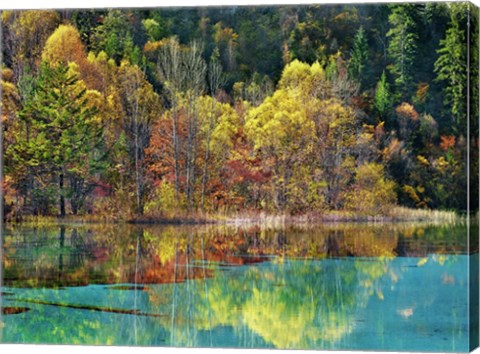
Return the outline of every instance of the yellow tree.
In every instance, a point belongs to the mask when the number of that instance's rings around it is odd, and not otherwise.
[[[81,40],[80,35],[77,29],[71,25],[60,25],[51,35],[46,42],[42,54],[42,60],[52,65],[57,65],[60,63],[75,63],[78,65],[80,78],[84,81],[89,88],[100,89],[101,85],[99,78],[102,74],[92,58],[87,58],[84,46]]]
[[[4,152],[10,146],[15,143],[15,137],[20,129],[18,120],[15,118],[20,108],[20,96],[17,88],[13,82],[14,75],[11,69],[0,69],[2,72],[0,76],[0,115],[3,137],[3,146]],[[20,181],[25,179],[25,169],[22,165],[17,169],[12,169],[12,164],[3,155],[5,168],[4,173],[5,173],[3,189],[3,200],[1,201],[5,207],[5,215],[9,214],[11,210],[11,204],[14,204],[15,209],[20,208],[18,197],[18,193],[12,193],[15,191],[10,187],[21,185]]]
[[[347,185],[353,174],[353,149],[355,142],[355,118],[353,110],[347,106],[338,98],[334,96],[331,85],[327,78],[323,68],[317,61],[311,65],[296,60],[285,66],[279,85],[283,89],[296,92],[307,117],[314,123],[315,146],[314,150],[315,156],[311,162],[312,166],[316,167],[311,171],[303,171],[302,175],[311,175],[311,181],[307,181],[308,189],[307,197],[313,205],[321,199],[333,208],[339,208],[339,197],[342,190]],[[322,199],[317,197],[322,193]]]
[[[201,204],[203,208],[205,205],[205,199],[209,192],[213,192],[208,187],[208,182],[214,177],[218,177],[221,169],[227,160],[233,148],[233,139],[238,130],[239,123],[236,111],[227,103],[222,103],[218,101],[210,96],[201,96],[197,101],[200,128],[200,132],[201,145],[205,152],[204,157],[204,166],[202,184]]]
[[[145,196],[147,184],[146,177],[146,173],[145,150],[149,143],[154,120],[159,116],[160,104],[159,97],[154,91],[152,86],[147,80],[144,74],[137,65],[131,65],[128,61],[123,61],[118,69],[117,87],[119,100],[121,104],[122,110],[120,120],[121,128],[126,138],[126,146],[130,159],[130,166],[125,166],[131,173],[135,184],[136,206],[136,213],[141,216],[144,210]]]
[[[316,134],[318,142],[315,150],[317,155],[316,162],[320,172],[321,179],[326,183],[325,196],[327,204],[336,209],[340,207],[340,201],[339,199],[342,189],[346,187],[353,174],[353,161],[354,157],[353,152],[356,142],[356,129],[354,114],[351,108],[344,106],[337,98],[332,98],[327,100],[322,100],[313,105],[311,111],[315,125]]]
[[[364,213],[386,213],[390,207],[396,203],[395,184],[394,182],[385,178],[384,173],[384,169],[382,165],[375,163],[368,163],[359,166],[356,171],[355,182],[351,191],[346,194],[346,208]]]
[[[304,99],[307,99],[313,97],[321,99],[329,98],[332,94],[330,84],[326,79],[325,72],[322,66],[317,61],[311,65],[295,60],[294,60],[284,68],[279,84],[279,88],[299,90],[298,91]]]
[[[247,115],[245,125],[245,131],[248,137],[252,140],[255,150],[259,152],[273,175],[274,202],[279,211],[283,211],[286,207],[291,189],[290,183],[294,169],[305,162],[307,156],[312,152],[315,140],[315,125],[313,120],[309,118],[301,99],[298,93],[292,90],[279,89],[259,106],[250,110]]]
[[[42,54],[42,59],[50,64],[56,64],[59,62],[74,62],[78,63],[86,59],[83,45],[80,39],[80,35],[76,28],[70,25],[60,25],[47,40]]]

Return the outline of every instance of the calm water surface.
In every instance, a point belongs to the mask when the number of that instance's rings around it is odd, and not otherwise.
[[[392,350],[459,352],[468,350],[468,260],[466,226],[435,226],[400,224],[367,225],[355,224],[324,226],[306,230],[292,228],[281,230],[242,229],[223,227],[146,227],[95,225],[71,225],[31,228],[23,227],[5,230],[4,283],[1,299],[4,310],[0,318],[0,342],[9,343],[101,344],[116,345],[262,348]]]

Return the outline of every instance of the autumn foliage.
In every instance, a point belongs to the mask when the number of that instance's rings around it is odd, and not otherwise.
[[[410,25],[427,8],[423,5],[385,7],[384,19],[377,19],[368,5],[360,12],[354,4],[341,8],[294,7],[288,13],[274,7],[250,17],[252,8],[229,15],[213,8],[198,13],[199,19],[185,19],[182,26],[173,26],[182,12],[113,10],[85,13],[80,10],[68,15],[54,11],[2,11],[2,25],[5,46],[2,73],[2,121],[4,125],[5,176],[9,186],[5,196],[10,218],[31,214],[51,215],[88,214],[115,219],[160,218],[187,215],[226,214],[253,212],[302,214],[346,210],[365,215],[387,214],[393,205],[399,204],[411,207],[465,210],[466,160],[469,139],[465,135],[465,108],[460,99],[463,87],[446,74],[463,72],[449,50],[462,54],[463,6],[438,4],[427,9],[437,15],[427,16],[420,27]],[[429,40],[424,45],[432,57],[424,61],[419,43],[436,31],[441,43]],[[361,24],[374,18],[368,28]]]

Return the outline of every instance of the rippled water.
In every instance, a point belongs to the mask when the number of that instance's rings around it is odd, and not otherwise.
[[[467,252],[466,226],[435,226],[396,224],[369,225],[326,225],[311,229],[263,230],[259,228],[242,229],[223,227],[153,227],[147,228],[100,225],[7,229],[5,240],[3,307],[1,341],[6,343],[110,344],[117,345],[215,347],[421,351],[465,351],[469,349],[468,295],[470,262],[479,258]]]

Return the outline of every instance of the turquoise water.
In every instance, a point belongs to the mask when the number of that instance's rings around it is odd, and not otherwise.
[[[125,240],[114,242],[119,230],[87,230],[78,228],[9,231],[6,238],[5,283],[1,305],[5,308],[28,308],[26,312],[2,315],[1,341],[5,343],[91,344],[157,346],[268,348],[297,349],[338,349],[459,352],[468,350],[468,256],[461,236],[463,228],[417,227],[336,226],[319,230],[247,231],[210,229],[205,231],[177,229],[125,230]]]

